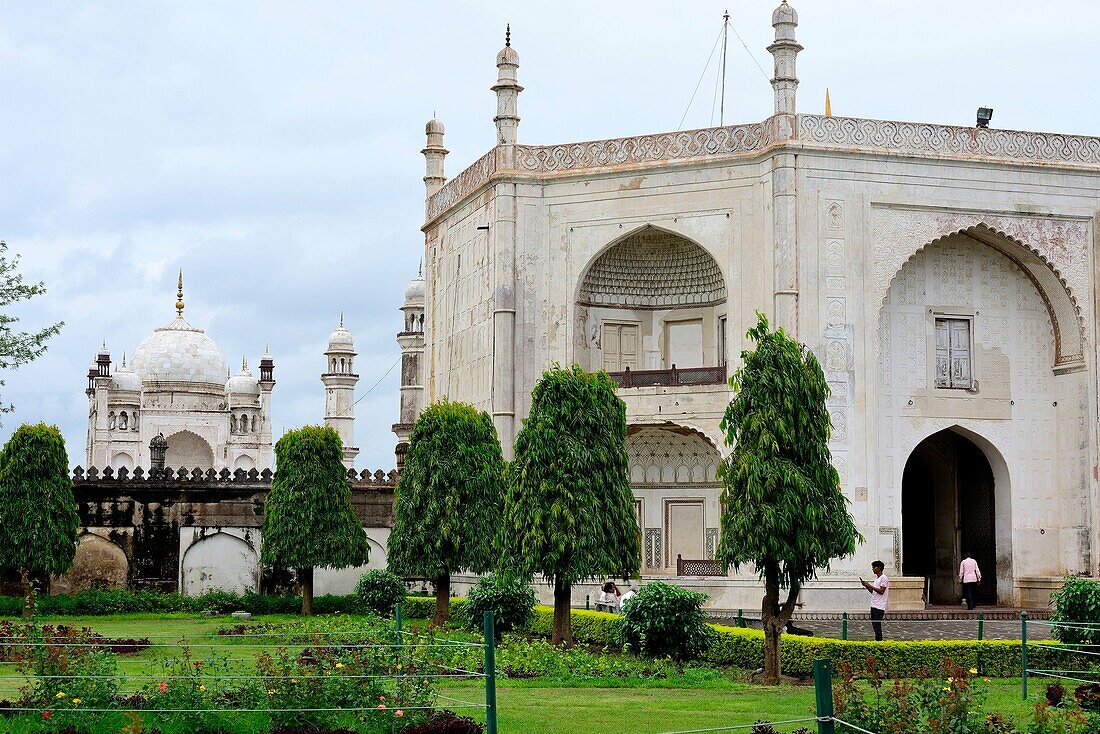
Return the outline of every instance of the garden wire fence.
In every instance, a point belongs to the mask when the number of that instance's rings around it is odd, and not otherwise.
[[[1068,681],[1079,684],[1092,684],[1100,681],[1100,629],[1100,623],[1041,620],[1030,619],[1026,612],[1020,615],[1022,699],[1027,700],[1029,677],[1036,676]],[[1061,661],[1062,665],[1055,668],[1031,667],[1030,662],[1036,650],[1042,651],[1049,650],[1056,653],[1045,658],[1054,661]]]
[[[113,729],[183,731],[349,728],[362,732],[392,732],[448,711],[458,714],[480,713],[484,717],[488,734],[496,734],[495,627],[491,611],[484,614],[482,640],[472,641],[404,629],[399,604],[392,627],[339,625],[334,629],[286,629],[286,625],[242,624],[199,635],[154,635],[138,638],[110,638],[83,628],[5,621],[0,623],[0,717],[23,720],[22,725],[83,726],[110,718],[119,725]],[[481,701],[451,691],[470,691],[469,680],[485,693]]]

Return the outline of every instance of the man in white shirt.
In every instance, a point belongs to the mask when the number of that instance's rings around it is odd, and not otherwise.
[[[871,619],[876,641],[882,641],[882,619],[884,618],[888,602],[889,581],[884,572],[884,565],[882,561],[877,560],[872,563],[872,569],[876,578],[872,583],[860,578],[861,583],[871,594]]]
[[[628,591],[623,594],[620,600],[620,609],[623,608],[628,600],[637,596],[638,588],[639,588],[637,582],[633,581],[630,584]]]
[[[975,606],[974,597],[975,590],[981,580],[981,573],[977,563],[973,558],[971,552],[966,552],[964,559],[960,565],[959,576],[959,580],[963,587],[965,600],[968,610],[973,610]]]

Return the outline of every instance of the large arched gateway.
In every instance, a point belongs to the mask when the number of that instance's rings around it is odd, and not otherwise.
[[[899,559],[903,576],[925,577],[929,603],[958,603],[961,593],[956,571],[965,551],[974,553],[984,573],[978,600],[985,603],[1026,604],[1033,589],[1052,587],[1065,570],[1088,570],[1088,467],[1086,445],[1089,390],[1083,364],[1081,327],[1070,295],[1051,272],[1036,272],[1038,260],[1024,245],[981,226],[936,240],[914,254],[896,274],[885,297],[879,320],[877,460],[884,518],[900,529]]]

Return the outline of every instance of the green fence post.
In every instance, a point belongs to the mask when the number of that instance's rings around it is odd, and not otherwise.
[[[585,610],[590,610],[590,594],[586,594],[585,599]]]
[[[483,615],[484,638],[485,697],[486,703],[486,734],[497,734],[497,720],[495,674],[495,629],[493,613],[487,610]]]
[[[745,622],[743,614],[743,609],[739,608],[737,612],[737,625],[740,629],[745,627]]]
[[[848,640],[848,616],[847,612],[842,612],[841,629],[841,636],[842,640]]]
[[[1020,616],[1021,618],[1021,666],[1022,688],[1022,696],[1025,701],[1028,697],[1027,684],[1028,667],[1027,654],[1027,644],[1028,640],[1027,633],[1027,625],[1028,615],[1026,611],[1022,611]]]
[[[830,662],[826,659],[816,659],[813,664],[816,701],[816,713],[818,725],[818,734],[835,734],[834,722],[833,695],[832,694]]]
[[[401,644],[402,632],[402,605],[400,602],[395,605],[395,639],[397,644]]]
[[[984,612],[978,614],[977,640],[982,641],[984,638],[984,622],[985,618]]]

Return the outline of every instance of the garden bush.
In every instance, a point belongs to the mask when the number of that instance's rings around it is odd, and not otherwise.
[[[1091,625],[1087,627],[1071,626],[1055,626],[1052,630],[1053,636],[1060,641],[1071,644],[1100,644],[1100,582],[1091,579],[1076,577],[1066,577],[1060,589],[1051,595],[1051,600],[1054,610],[1051,616],[1051,621]]]
[[[392,615],[397,604],[405,598],[406,592],[404,581],[395,574],[387,570],[373,569],[362,575],[356,585],[355,594],[362,606],[382,616],[388,616]]]
[[[610,647],[617,646],[616,640],[622,623],[622,617],[615,614],[584,610],[572,610],[573,639],[575,644],[602,647]],[[538,605],[534,609],[529,622],[522,630],[528,634],[535,636],[550,638],[553,624],[553,607]]]
[[[646,585],[624,605],[617,642],[651,657],[670,657],[679,661],[695,659],[707,649],[714,631],[708,626],[702,605],[708,596],[656,580]]]
[[[499,641],[502,634],[524,626],[530,618],[537,599],[534,591],[526,580],[513,575],[506,574],[489,574],[482,576],[468,594],[466,606],[468,626],[475,631],[482,629],[484,612],[493,612],[496,635]]]

